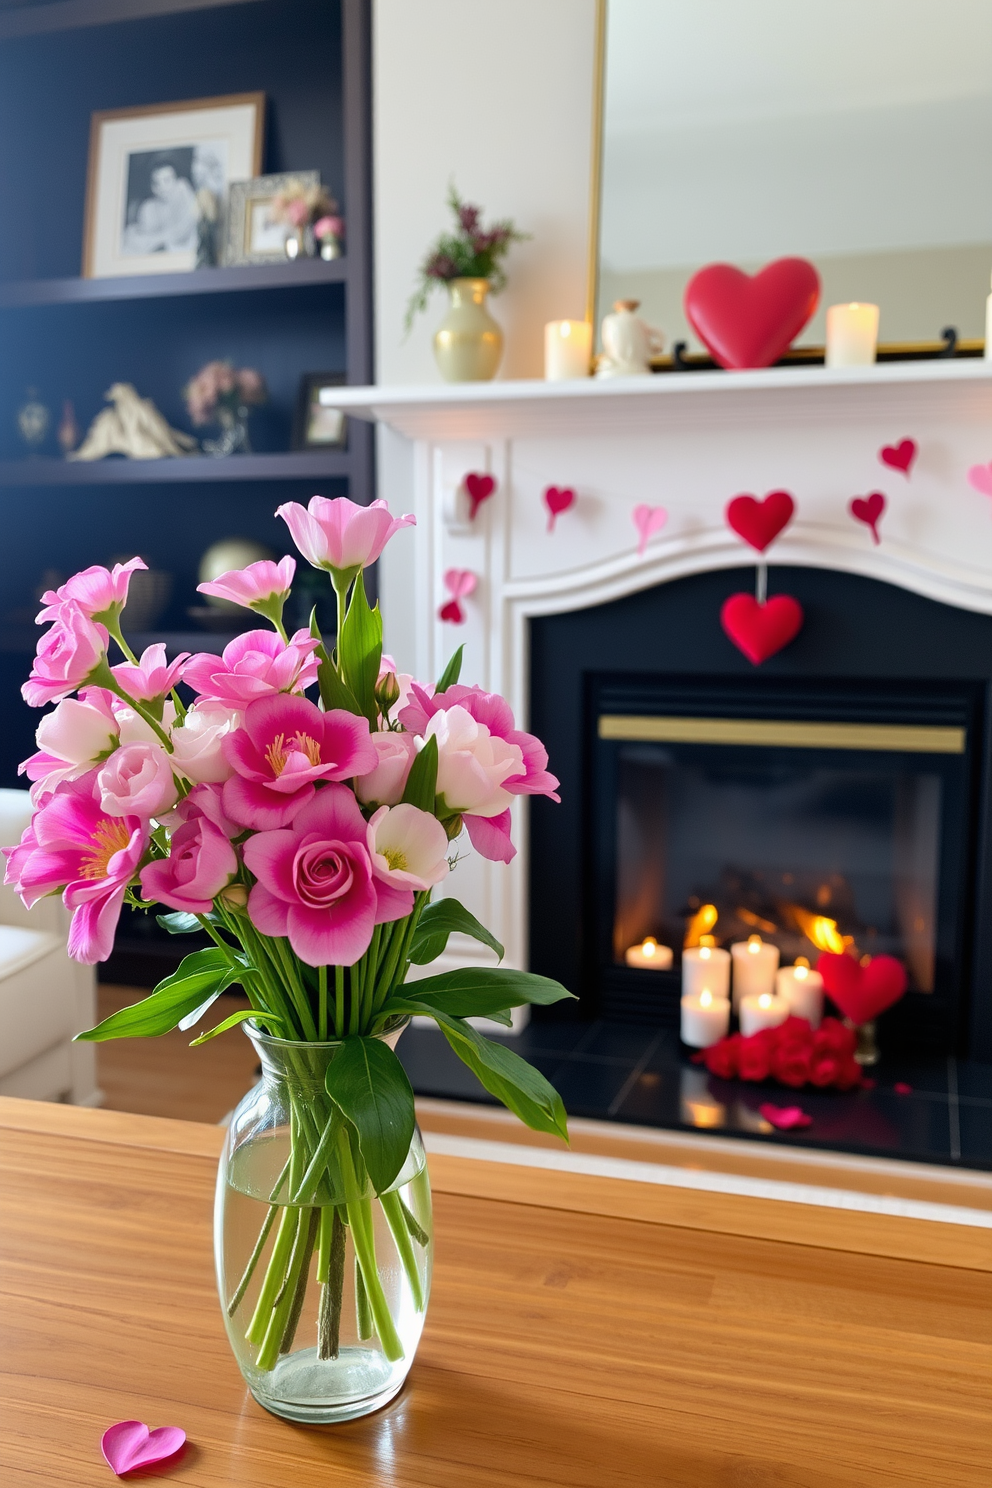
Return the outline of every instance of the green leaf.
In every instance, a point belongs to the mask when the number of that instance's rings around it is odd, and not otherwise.
[[[157,923],[171,935],[178,935],[191,933],[202,930],[202,926],[199,920],[195,915],[185,912],[172,912],[156,916]]]
[[[190,1047],[195,1047],[232,1028],[250,1019],[255,1019],[260,1022],[285,1028],[285,1020],[273,1014],[259,1012],[254,1009],[243,1009],[234,1013],[210,1030],[200,1035],[191,1042]]]
[[[363,1160],[377,1195],[388,1189],[402,1168],[413,1136],[415,1121],[413,1091],[406,1073],[394,1052],[382,1040],[356,1035],[344,1039],[327,1069],[325,1083],[328,1094],[356,1131]]]
[[[411,804],[426,812],[433,813],[435,801],[438,761],[438,751],[436,737],[431,736],[416,755],[409,773],[401,802]]]
[[[568,1142],[567,1117],[560,1096],[539,1072],[510,1050],[487,1039],[460,1018],[450,1017],[442,1011],[426,1008],[434,1017],[455,1053],[476,1076],[485,1088],[533,1129],[559,1136]]]
[[[320,642],[314,653],[319,662],[318,677],[318,687],[325,710],[342,709],[358,716],[364,716],[362,709],[348,687],[341,681],[336,669],[325,648],[316,618],[316,607],[313,608],[310,619],[310,634]]]
[[[425,1002],[447,1014],[458,1017],[487,1016],[525,1004],[548,1005],[573,996],[559,982],[538,975],[512,969],[468,967],[407,983],[397,988],[384,1011],[400,1011],[397,1002],[404,1003],[402,1011],[409,1011],[408,1006]]]
[[[115,1012],[92,1029],[76,1035],[79,1040],[96,1042],[125,1037],[157,1036],[173,1030],[184,1017],[240,979],[244,969],[243,963],[233,964],[219,947],[211,947],[186,956],[175,974],[159,983],[152,993],[140,1002]]]
[[[382,621],[378,606],[370,610],[366,596],[363,578],[360,574],[356,581],[338,642],[338,651],[345,684],[358,702],[360,710],[368,719],[372,728],[376,728],[378,723],[378,710],[374,692],[380,669],[382,649]]]
[[[455,650],[436,685],[435,692],[440,694],[457,683],[460,676],[464,647],[464,642]]]
[[[445,898],[427,906],[422,913],[411,946],[409,959],[417,965],[427,965],[444,952],[449,935],[456,932],[466,934],[492,949],[501,960],[504,954],[504,947],[460,902],[452,898]]]

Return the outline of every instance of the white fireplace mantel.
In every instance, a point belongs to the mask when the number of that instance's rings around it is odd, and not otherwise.
[[[419,677],[435,678],[458,642],[465,642],[463,678],[505,695],[524,722],[527,715],[529,618],[596,605],[672,579],[712,569],[754,565],[755,555],[725,525],[723,510],[733,495],[787,489],[796,500],[796,519],[768,551],[770,593],[776,592],[776,564],[838,569],[895,584],[940,602],[992,614],[992,501],[967,484],[967,468],[992,461],[992,363],[977,360],[883,363],[865,369],[781,368],[738,373],[700,372],[569,383],[526,382],[334,389],[334,402],[348,413],[383,425],[380,492],[396,511],[414,509],[418,528],[406,541],[407,596],[397,615],[390,590],[387,621]],[[456,891],[507,945],[507,964],[526,965],[526,812],[520,810],[513,831],[521,850],[508,871],[472,857],[458,866]],[[461,626],[439,621],[438,610],[447,597],[443,575],[451,568],[471,570],[479,578]],[[879,543],[848,513],[850,499],[875,490],[886,496]],[[667,522],[639,557],[632,512],[641,502],[668,510]],[[470,471],[492,473],[498,488],[471,523],[462,481]],[[918,456],[909,478],[879,462],[879,449],[907,437],[917,441]],[[549,532],[542,493],[548,485],[572,487],[578,499]],[[468,943],[452,948],[453,965],[478,954]]]

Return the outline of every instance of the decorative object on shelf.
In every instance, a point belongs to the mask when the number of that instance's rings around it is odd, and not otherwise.
[[[301,378],[294,417],[291,445],[293,450],[328,448],[343,448],[347,441],[347,427],[344,412],[330,401],[334,396],[334,391],[345,384],[345,374],[339,373],[305,373]]]
[[[769,264],[752,276],[728,264],[716,263],[699,270],[687,283],[684,299],[685,313],[694,330],[720,366],[730,370],[771,366],[787,349],[815,313],[820,293],[820,278],[813,264],[798,258],[784,258]]]
[[[273,196],[269,208],[269,220],[285,229],[284,253],[287,258],[312,257],[317,251],[317,236],[313,225],[319,220],[324,224],[328,241],[334,238],[333,231],[326,229],[326,224],[340,224],[340,219],[332,215],[337,212],[337,204],[320,184],[307,185],[299,178],[290,176]]]
[[[206,593],[207,603],[212,609],[230,613],[240,613],[240,603],[200,589],[202,585],[212,585],[228,572],[236,570],[246,570],[256,563],[274,560],[274,554],[269,548],[252,539],[236,536],[216,541],[202,554],[198,567],[198,592]]]
[[[279,220],[274,215],[274,203],[281,192],[319,193],[322,189],[318,169],[270,174],[232,182],[229,192],[223,261],[226,266],[285,262],[287,257],[287,242],[291,237],[298,245],[297,230],[290,220]]]
[[[313,236],[319,247],[319,255],[323,261],[333,261],[341,256],[345,226],[343,218],[335,214],[326,214],[319,217],[313,224]]]
[[[165,1461],[179,1453],[186,1443],[186,1433],[180,1428],[172,1426],[159,1427],[152,1431],[144,1422],[130,1420],[116,1423],[105,1431],[101,1440],[102,1454],[114,1473],[119,1477],[134,1470]]]
[[[875,363],[878,337],[879,307],[871,304],[851,303],[830,306],[826,312],[826,336],[825,365],[830,368],[867,366]]]
[[[797,1106],[780,1107],[766,1101],[759,1108],[759,1114],[772,1126],[778,1130],[787,1131],[809,1127],[812,1123],[812,1117]]]
[[[76,417],[74,405],[71,399],[66,399],[63,403],[62,416],[57,431],[57,440],[65,458],[76,447],[80,436],[80,430]]]
[[[551,485],[545,488],[542,499],[549,514],[547,528],[548,534],[553,532],[558,516],[571,508],[576,503],[576,494],[573,488],[563,488]]]
[[[637,552],[639,557],[644,558],[649,538],[663,528],[667,520],[668,514],[664,507],[653,507],[646,504],[639,504],[633,509],[632,519],[639,535]]]
[[[875,491],[870,493],[866,498],[854,497],[849,504],[849,511],[854,519],[868,526],[871,532],[874,543],[878,545],[880,541],[877,525],[886,508],[886,500],[884,495],[880,492]]]
[[[805,1019],[814,1030],[818,1028],[822,1018],[823,1000],[823,979],[819,972],[811,969],[805,957],[799,957],[793,966],[780,968],[776,974],[775,986],[776,994],[786,1002],[792,1014]]]
[[[131,383],[114,383],[104,396],[113,406],[102,410],[96,415],[82,444],[65,457],[71,461],[95,461],[117,453],[132,459],[145,460],[187,456],[198,450],[197,440],[184,433],[171,428],[151,400],[141,398]]]
[[[451,596],[440,608],[438,614],[442,621],[455,624],[465,623],[466,617],[460,601],[475,592],[478,581],[477,575],[472,571],[451,568],[446,571],[443,577],[445,586]]]
[[[32,453],[37,453],[45,441],[51,422],[51,411],[40,402],[37,389],[32,386],[27,388],[26,399],[17,412],[16,419],[18,430],[23,441]]]
[[[992,496],[992,460],[987,464],[979,464],[971,466],[967,472],[967,480],[973,489],[986,496]]]
[[[206,186],[202,186],[196,193],[197,229],[195,268],[215,267],[219,264],[221,249],[220,237],[221,201],[218,192]]]
[[[899,471],[909,478],[914,463],[918,453],[918,446],[912,438],[904,438],[896,445],[885,445],[878,451],[879,460],[888,467]]]
[[[816,966],[823,979],[825,991],[841,1011],[856,1026],[872,1022],[902,997],[907,989],[907,975],[904,965],[893,956],[883,955],[859,960],[849,953],[821,952]]]
[[[673,962],[673,948],[658,943],[654,936],[647,936],[642,942],[627,949],[625,953],[625,964],[630,967],[649,970],[666,971],[671,969]]]
[[[725,948],[708,945],[682,949],[682,992],[684,996],[696,996],[706,989],[715,997],[730,998],[731,955]]]
[[[448,287],[452,306],[434,337],[434,355],[444,380],[455,382],[489,380],[496,374],[502,354],[503,336],[499,325],[489,314],[486,304],[488,293],[499,293],[506,285],[504,261],[512,244],[528,238],[509,220],[497,221],[488,229],[483,227],[480,208],[462,201],[453,185],[449,190],[448,205],[457,221],[454,232],[441,234],[427,254],[419,271],[419,281],[406,309],[405,326],[408,333],[417,313],[426,310],[430,292],[443,283]]]
[[[487,965],[406,982],[411,966],[427,967],[457,931],[503,956],[495,937],[451,896],[431,905],[432,889],[448,877],[460,832],[490,861],[511,861],[510,806],[516,795],[558,795],[540,740],[518,729],[503,698],[459,683],[461,647],[433,687],[398,678],[381,651],[381,616],[367,602],[364,571],[411,516],[392,518],[385,504],[316,499],[278,508],[304,558],[328,574],[339,617],[334,657],[308,629],[287,637],[281,615],[288,566],[263,564],[218,580],[251,612],[251,627],[224,649],[165,664],[156,646],[134,659],[120,631],[132,564],[75,575],[62,588],[23,691],[31,706],[58,703],[42,749],[26,765],[39,803],[19,845],[6,848],[7,882],[29,902],[62,891],[72,914],[69,950],[87,965],[107,960],[123,902],[168,908],[161,921],[172,934],[207,931],[212,945],[195,951],[147,997],[79,1036],[93,1042],[192,1028],[226,988],[238,982],[250,1003],[195,1039],[198,1044],[243,1022],[262,1062],[262,1079],[231,1115],[218,1176],[214,1232],[218,1283],[229,1341],[252,1393],[266,1409],[302,1423],[341,1421],[373,1411],[397,1394],[411,1366],[424,1323],[431,1279],[432,1229],[429,1183],[411,1086],[393,1048],[411,1016],[429,1015],[485,1088],[535,1129],[567,1138],[564,1106],[551,1085],[512,1051],[483,1037],[470,1019],[507,1021],[515,1006],[556,1003],[570,994],[552,979]],[[180,680],[195,696],[184,711],[170,693]],[[111,636],[125,659],[110,666]],[[304,695],[319,687],[323,710]]]
[[[91,127],[82,273],[85,278],[172,272],[194,268],[200,248],[201,192],[209,192],[222,203],[233,181],[256,175],[261,163],[265,94],[250,93],[93,113]]]
[[[802,627],[804,616],[800,603],[792,596],[780,595],[761,601],[746,592],[732,594],[723,604],[720,614],[721,625],[731,642],[755,665],[759,665],[781,650],[793,640]]]
[[[984,347],[984,358],[987,360],[992,360],[992,292],[987,296],[986,303],[985,338]]]
[[[855,1031],[833,1017],[825,1017],[815,1032],[804,1018],[790,1016],[773,1028],[766,1028],[749,1036],[734,1034],[704,1049],[691,1058],[719,1078],[759,1082],[771,1078],[793,1089],[809,1084],[819,1088],[851,1089],[862,1083],[861,1069],[855,1058]]]
[[[726,521],[733,531],[758,552],[764,552],[775,538],[779,536],[795,515],[795,503],[793,497],[785,490],[774,490],[761,500],[749,494],[738,495],[728,503],[725,512]]]
[[[680,1038],[683,1043],[694,1048],[706,1048],[723,1038],[728,1034],[731,1008],[729,998],[716,996],[707,988],[696,995],[683,995],[680,1001]]]
[[[592,326],[588,321],[568,320],[548,322],[545,326],[544,351],[544,379],[551,381],[584,379],[590,376],[592,362]]]
[[[235,369],[230,361],[212,361],[204,366],[183,388],[183,397],[192,422],[196,427],[218,422],[222,433],[217,440],[203,440],[203,450],[210,455],[219,457],[252,452],[247,428],[250,409],[265,402],[268,395],[265,381],[257,370],[249,368]]]
[[[614,302],[612,312],[604,316],[601,325],[601,338],[604,350],[596,365],[596,378],[650,374],[652,357],[661,354],[664,348],[664,333],[650,326],[636,314],[641,302],[635,299],[619,299]]]

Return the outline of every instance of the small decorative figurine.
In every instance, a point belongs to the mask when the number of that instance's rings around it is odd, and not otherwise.
[[[641,302],[635,299],[622,299],[614,302],[613,311],[602,319],[601,334],[604,352],[597,365],[596,376],[600,378],[646,374],[651,372],[650,358],[663,350],[664,336],[662,332],[650,326],[636,314]]]
[[[50,410],[38,400],[37,388],[28,387],[26,400],[17,413],[17,425],[22,438],[32,453],[36,453],[44,442],[50,425],[51,418]]]
[[[114,454],[120,454],[135,459],[154,459],[189,455],[197,449],[197,441],[185,433],[172,429],[150,399],[142,399],[130,383],[115,383],[104,396],[114,407],[104,409],[96,415],[81,446],[67,455],[67,459],[92,461]]]

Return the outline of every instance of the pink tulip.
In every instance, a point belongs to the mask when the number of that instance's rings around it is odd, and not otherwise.
[[[140,871],[143,898],[168,905],[171,909],[206,915],[212,908],[214,898],[236,875],[238,864],[236,854],[225,834],[203,815],[187,821],[172,834],[169,858],[153,861]]]
[[[36,803],[63,781],[77,779],[109,756],[118,744],[118,725],[111,709],[103,700],[110,696],[99,689],[89,689],[85,698],[67,698],[41,719],[36,732],[38,751],[19,766],[18,772],[36,784],[31,797]]]
[[[248,911],[251,921],[264,936],[288,937],[293,950],[307,965],[353,965],[367,951],[375,924],[403,918],[413,910],[413,893],[374,879],[367,843],[367,824],[350,790],[343,785],[327,785],[299,812],[289,829],[260,832],[246,840],[243,851],[246,865],[258,881],[249,894]]]
[[[39,641],[31,674],[22,687],[22,696],[29,705],[39,707],[61,699],[85,684],[104,663],[109,639],[107,628],[95,622],[74,602],[66,602],[58,607],[55,622]]]
[[[449,846],[446,831],[433,815],[409,804],[401,804],[394,806],[381,806],[368,822],[367,839],[374,874],[377,879],[398,889],[426,891],[446,877],[449,871],[448,854]]]
[[[174,769],[187,779],[200,783],[223,783],[234,771],[224,755],[223,746],[225,738],[241,725],[243,715],[240,711],[225,707],[210,700],[201,700],[189,709],[181,726],[172,730],[173,755],[172,760]]]
[[[166,648],[164,643],[155,643],[145,649],[138,664],[126,663],[112,667],[111,672],[123,691],[132,699],[141,702],[156,701],[172,690],[183,677],[185,663],[189,658],[190,653],[182,653],[169,665],[166,660]]]
[[[108,815],[101,806],[96,770],[81,779],[63,784],[36,813],[17,846],[1,849],[8,860],[4,882],[14,887],[28,907],[47,895],[63,890],[64,903],[73,911],[68,946],[70,956],[89,965],[106,960],[113,947],[114,934],[126,890],[146,850],[149,841],[147,823],[136,817]]]
[[[246,710],[242,727],[227,736],[222,745],[225,757],[236,773],[224,784],[223,801],[226,815],[257,831],[287,826],[315,794],[317,781],[338,781],[368,772],[378,758],[369,738],[368,720],[339,709],[324,713],[305,698],[280,695],[255,701]]]
[[[393,519],[385,501],[377,500],[364,507],[343,497],[332,499],[314,496],[306,509],[298,503],[288,503],[277,508],[276,515],[284,519],[298,548],[312,566],[328,570],[349,580],[361,569],[376,561],[390,538],[400,528],[415,524],[415,517],[410,514]]]
[[[286,644],[274,631],[256,630],[239,635],[225,647],[222,658],[210,653],[196,654],[186,665],[184,681],[201,696],[239,710],[255,699],[282,692],[302,692],[316,681],[319,664],[312,654],[319,642],[301,629]]]
[[[156,818],[175,804],[178,794],[170,757],[158,743],[138,742],[122,746],[113,753],[97,775],[103,810],[112,816],[123,817]]]
[[[371,734],[371,742],[377,754],[377,763],[373,769],[356,780],[355,789],[358,798],[362,803],[394,805],[401,800],[416,752],[414,736],[408,733],[389,730]]]
[[[46,591],[42,597],[43,608],[35,622],[41,624],[57,619],[60,608],[66,602],[74,602],[87,618],[113,623],[126,604],[131,574],[138,570],[147,570],[147,565],[137,556],[125,564],[115,564],[113,571],[100,566],[93,566],[73,576],[56,591]]]
[[[215,580],[197,585],[199,593],[227,600],[235,604],[268,614],[274,600],[278,605],[280,615],[282,607],[289,595],[296,568],[295,560],[288,554],[277,563],[270,560],[257,561],[240,570],[226,571]]]

